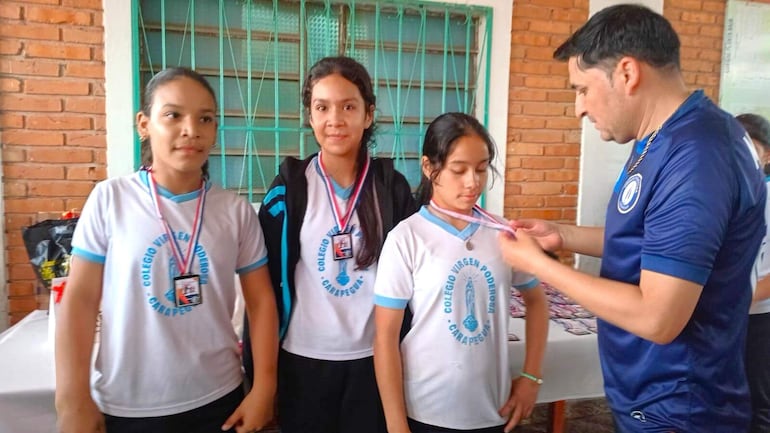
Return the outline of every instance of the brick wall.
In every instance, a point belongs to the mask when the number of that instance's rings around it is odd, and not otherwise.
[[[21,228],[36,222],[39,212],[60,212],[67,209],[80,208],[95,182],[106,177],[105,160],[104,72],[103,49],[102,0],[31,0],[17,1],[3,0],[0,7],[0,114],[5,208],[8,308],[11,323],[18,321],[28,312],[37,308],[38,299],[35,294],[34,276],[21,240]]]
[[[574,116],[574,91],[569,89],[566,63],[552,61],[552,52],[588,18],[589,0],[516,0],[513,7],[510,94],[507,150],[505,214],[509,217],[536,217],[575,223],[579,170],[580,138],[580,123]],[[681,63],[686,83],[691,89],[702,88],[710,98],[718,100],[725,4],[726,0],[664,0],[664,16],[671,21],[682,42]]]

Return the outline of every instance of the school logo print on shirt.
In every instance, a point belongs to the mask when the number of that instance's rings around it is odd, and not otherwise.
[[[468,257],[458,260],[452,267],[444,285],[443,296],[443,305],[448,324],[448,331],[457,342],[463,345],[477,345],[483,343],[490,334],[491,328],[489,316],[495,314],[496,306],[496,289],[495,280],[490,269],[475,258]],[[483,319],[483,324],[479,321]]]
[[[336,228],[332,228],[323,238],[318,249],[317,258],[317,269],[321,276],[321,283],[323,288],[331,295],[337,297],[346,297],[355,295],[363,285],[364,279],[361,274],[352,279],[351,274],[356,266],[355,257],[349,259],[339,260],[333,260],[334,253],[332,250],[332,236],[337,234]],[[350,225],[350,232],[357,238],[362,238],[362,233],[356,225]]]
[[[617,205],[617,209],[621,214],[625,214],[631,211],[637,203],[640,196],[642,183],[642,176],[640,173],[636,173],[625,181],[618,196]]]
[[[181,316],[193,310],[193,306],[176,307],[174,278],[179,276],[179,268],[173,256],[164,264],[165,260],[158,258],[158,253],[166,249],[170,250],[168,245],[169,239],[168,235],[164,233],[157,237],[146,250],[142,259],[141,278],[142,284],[149,306],[159,314],[169,317]],[[208,282],[209,262],[207,253],[199,243],[193,252],[193,259],[199,267],[200,284],[202,288]],[[154,273],[152,272],[153,266],[161,266],[168,275],[162,295],[155,292],[162,288],[153,286],[152,277]],[[174,232],[175,241],[185,250],[191,239],[191,234],[184,232]]]

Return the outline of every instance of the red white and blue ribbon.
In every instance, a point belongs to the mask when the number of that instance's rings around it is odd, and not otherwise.
[[[150,186],[150,192],[155,208],[158,217],[162,224],[169,241],[169,245],[180,273],[180,275],[185,275],[191,272],[193,252],[197,246],[201,230],[206,192],[205,182],[202,178],[200,192],[196,208],[196,213],[194,218],[190,242],[188,243],[187,252],[183,255],[182,250],[173,234],[173,232],[167,220],[163,215],[161,209],[161,203],[157,188],[158,188],[151,169],[148,170]]]
[[[327,195],[329,198],[336,225],[339,233],[345,233],[350,222],[353,213],[357,205],[357,203],[370,167],[370,158],[367,157],[362,171],[359,177],[356,181],[353,191],[349,199],[347,208],[343,214],[337,201],[331,177],[326,171],[323,161],[323,153],[321,152],[318,156],[319,167],[324,178]]]

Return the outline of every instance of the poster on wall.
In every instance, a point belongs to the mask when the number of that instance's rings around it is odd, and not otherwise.
[[[720,105],[727,111],[735,115],[750,112],[770,118],[770,45],[770,4],[743,0],[728,0],[725,18],[722,69],[720,89]]]

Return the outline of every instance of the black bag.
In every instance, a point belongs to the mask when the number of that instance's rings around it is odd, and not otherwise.
[[[63,277],[69,274],[69,259],[71,251],[71,241],[78,218],[57,220],[46,220],[22,229],[22,238],[35,273],[45,289],[50,290],[51,286],[51,280],[56,277]]]

